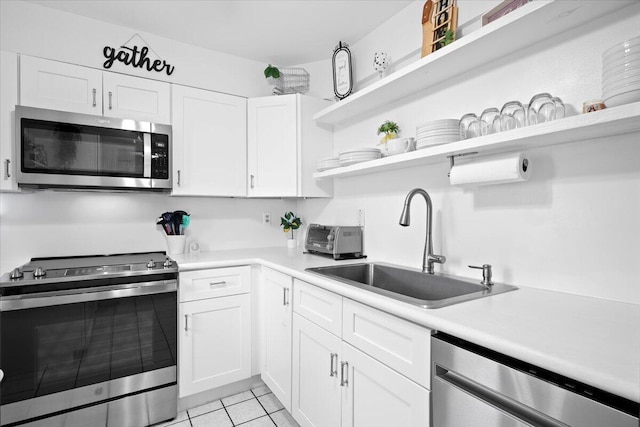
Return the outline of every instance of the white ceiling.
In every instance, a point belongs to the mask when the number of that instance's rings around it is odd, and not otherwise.
[[[184,0],[29,0],[30,2],[190,44],[280,66],[290,66],[330,58],[335,46],[342,40],[352,45],[409,4],[411,0]]]

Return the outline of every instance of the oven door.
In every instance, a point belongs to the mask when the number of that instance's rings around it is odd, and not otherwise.
[[[135,395],[145,390],[154,390],[176,384],[177,302],[177,281],[166,280],[74,289],[4,297],[0,301],[0,364],[5,376],[2,382],[2,426],[25,420],[41,419],[55,413],[86,408],[118,398]]]

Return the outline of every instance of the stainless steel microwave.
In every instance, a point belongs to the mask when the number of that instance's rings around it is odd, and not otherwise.
[[[109,189],[132,190],[171,190],[171,126],[140,121],[57,111],[16,105],[16,156],[17,166],[16,177],[19,186],[43,188]]]

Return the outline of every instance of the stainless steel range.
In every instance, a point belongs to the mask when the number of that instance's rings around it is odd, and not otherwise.
[[[0,390],[0,424],[7,427],[25,424],[32,426],[144,426],[173,418],[177,415],[176,356],[177,332],[177,264],[161,252],[132,254],[59,258],[37,258],[0,278],[0,368],[4,374]]]

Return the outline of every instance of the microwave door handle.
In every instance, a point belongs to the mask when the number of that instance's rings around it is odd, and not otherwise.
[[[143,151],[144,149],[143,157],[144,161],[143,166],[144,170],[143,171],[143,177],[147,178],[151,178],[152,155],[151,144],[151,133],[143,133]]]

